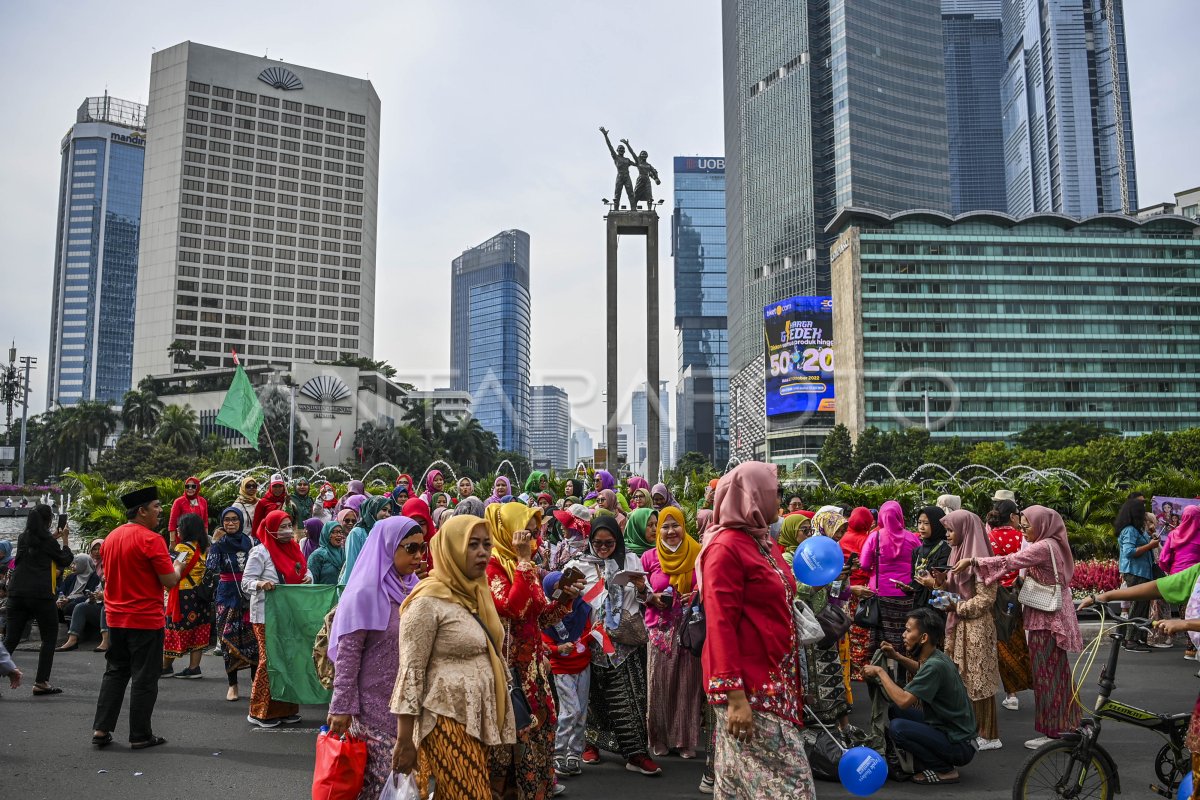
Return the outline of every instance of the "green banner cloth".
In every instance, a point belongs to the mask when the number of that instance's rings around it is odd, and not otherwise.
[[[267,661],[271,697],[276,700],[301,704],[329,704],[332,694],[319,683],[313,658],[314,641],[323,624],[324,618],[337,601],[337,587],[331,585],[277,584],[274,590],[267,592],[265,598],[265,621]]]
[[[215,420],[218,424],[242,434],[248,441],[252,447],[258,447],[260,431],[264,418],[261,404],[243,368],[238,364],[230,387]]]

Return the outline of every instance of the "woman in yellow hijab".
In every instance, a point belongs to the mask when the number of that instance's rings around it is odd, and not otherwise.
[[[678,507],[666,505],[659,512],[657,535],[654,547],[643,554],[641,560],[652,593],[647,600],[646,623],[649,633],[648,662],[648,740],[653,756],[664,756],[673,748],[684,758],[695,758],[705,700],[700,659],[679,645],[678,636],[683,610],[692,594],[695,568],[701,546],[688,534],[684,515]]]
[[[485,518],[493,543],[493,553],[487,567],[488,586],[501,621],[508,634],[506,661],[516,674],[530,704],[533,719],[529,727],[517,733],[519,761],[515,766],[516,796],[522,799],[549,797],[553,787],[553,753],[557,721],[551,686],[553,678],[541,638],[541,627],[554,625],[568,614],[579,591],[574,587],[563,587],[558,601],[548,600],[532,556],[537,548],[536,537],[541,525],[541,509],[512,502],[491,504],[485,510]]]
[[[427,786],[431,777],[436,781],[439,799],[466,800],[490,796],[488,748],[514,744],[516,737],[508,689],[508,668],[500,654],[504,632],[485,579],[492,540],[484,519],[464,515],[452,517],[429,543],[437,568],[414,588],[402,605],[399,671],[389,708],[399,719],[398,739],[393,755],[393,769],[407,774],[419,766],[418,785]]]

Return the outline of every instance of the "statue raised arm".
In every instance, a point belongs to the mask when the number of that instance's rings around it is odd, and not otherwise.
[[[612,207],[614,211],[620,210],[621,193],[624,192],[631,207],[635,207],[633,186],[628,169],[636,163],[626,156],[626,148],[624,144],[620,144],[614,149],[609,137],[609,131],[602,125],[599,129],[603,135],[617,170]]]

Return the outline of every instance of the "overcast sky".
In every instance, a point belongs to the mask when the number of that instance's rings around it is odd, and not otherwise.
[[[30,413],[44,409],[60,143],[84,97],[104,93],[146,103],[152,51],[189,40],[370,79],[382,100],[382,125],[375,356],[389,361],[421,389],[445,384],[449,358],[450,261],[462,251],[509,227],[530,233],[533,312],[532,381],[561,384],[572,395],[575,423],[597,432],[604,418],[604,235],[602,197],[611,196],[612,166],[597,128],[602,124],[649,152],[664,181],[656,195],[665,199],[661,245],[661,376],[673,381],[677,362],[668,231],[672,156],[723,154],[720,5],[718,0],[523,2],[258,3],[242,1],[179,5],[10,3],[0,16],[0,74],[4,79],[9,134],[0,155],[0,276],[5,287],[0,337],[39,359]],[[1191,0],[1134,0],[1125,6],[1141,206],[1172,199],[1172,192],[1200,185],[1200,85],[1193,63],[1200,4]],[[622,254],[621,380],[624,398],[645,375],[645,304],[638,242],[630,239]]]

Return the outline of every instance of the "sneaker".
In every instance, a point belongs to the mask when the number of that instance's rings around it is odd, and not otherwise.
[[[219,657],[223,657],[225,653],[222,647],[219,645],[210,651],[207,655]]]
[[[706,775],[703,776],[699,785],[698,790],[701,794],[705,794],[710,795],[714,793],[714,784],[715,782],[713,778]]]
[[[596,764],[600,763],[600,756],[598,748],[592,745],[586,745],[582,755],[582,762],[585,764]]]
[[[561,777],[566,777],[570,775],[567,763],[567,758],[562,756],[553,756],[553,768],[555,773]]]
[[[1158,649],[1170,649],[1173,647],[1173,643],[1169,642],[1159,642],[1150,646]]]
[[[283,722],[278,719],[263,720],[247,715],[246,720],[251,724],[261,728],[274,728],[279,726]]]
[[[1006,709],[1014,711],[1019,710],[1019,700],[1017,696],[1013,695],[1004,699],[1000,704]]]
[[[198,679],[202,678],[201,669],[198,667],[193,669],[191,668],[185,669],[173,675],[174,678],[181,679]]]
[[[561,784],[554,784],[551,788],[550,792],[550,796],[555,797],[560,795],[564,793],[566,789],[565,785]]]
[[[574,756],[566,757],[566,776],[577,776],[582,775],[583,771],[580,759]]]
[[[1000,739],[986,739],[982,737],[977,737],[977,751],[997,750],[1002,748],[1002,743]]]
[[[1132,643],[1125,643],[1124,648],[1125,652],[1144,653],[1151,652],[1151,648],[1146,645],[1139,642]]]
[[[628,771],[639,772],[644,775],[652,776],[661,774],[662,770],[647,754],[639,754],[631,757],[627,760],[626,768]]]
[[[1056,740],[1046,736],[1042,736],[1034,739],[1028,740],[1024,743],[1024,748],[1032,750],[1036,750]]]
[[[294,724],[298,723],[302,721],[301,715],[297,714],[293,714],[282,718],[280,721],[284,724]]]
[[[160,673],[160,678],[164,678],[173,677],[175,673],[173,667],[169,667],[164,669]]]

